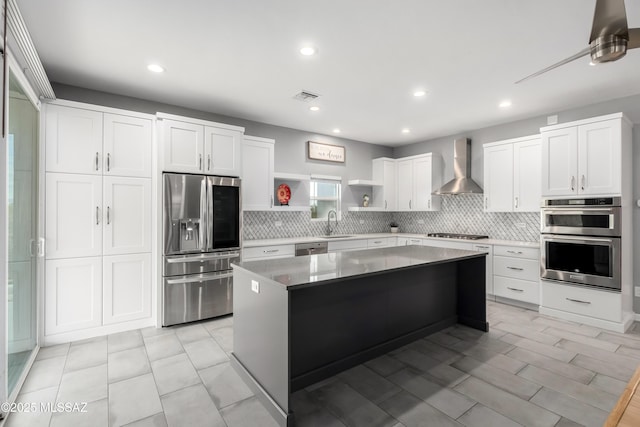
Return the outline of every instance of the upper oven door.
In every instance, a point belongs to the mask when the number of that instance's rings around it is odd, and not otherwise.
[[[620,238],[597,238],[554,235],[541,235],[541,278],[602,287],[617,290],[621,290],[621,273]]]
[[[209,234],[210,241],[209,248],[215,251],[222,250],[239,249],[241,245],[241,205],[240,182],[240,178],[224,177],[219,177],[209,177],[210,185],[208,195],[208,202],[209,208],[208,221],[211,232]]]
[[[609,208],[591,208],[579,209],[557,208],[546,208],[542,209],[541,222],[542,220],[541,233],[578,235],[587,236],[613,236],[617,237],[621,236],[620,219],[621,207],[611,207]]]

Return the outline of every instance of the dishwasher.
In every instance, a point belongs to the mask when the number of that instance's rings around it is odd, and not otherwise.
[[[301,256],[319,254],[324,254],[328,252],[328,242],[310,242],[308,243],[300,243],[295,245],[295,256]]]

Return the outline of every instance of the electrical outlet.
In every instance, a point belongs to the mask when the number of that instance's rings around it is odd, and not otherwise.
[[[251,290],[256,293],[259,293],[260,291],[259,286],[259,282],[255,280],[251,280]]]
[[[420,219],[416,221],[418,222],[416,223],[421,224],[425,224],[424,220]]]
[[[281,227],[282,225],[282,221],[275,221],[275,226],[277,227]]]
[[[635,297],[640,297],[640,286],[635,286]]]
[[[515,223],[515,226],[518,228],[526,228],[526,224],[524,223]]]

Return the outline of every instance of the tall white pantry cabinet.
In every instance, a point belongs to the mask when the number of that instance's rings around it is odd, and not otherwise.
[[[66,101],[59,101],[45,106],[44,117],[45,169],[45,239],[44,342],[49,344],[96,335],[120,330],[152,324],[151,311],[152,151],[154,116]],[[119,328],[124,321],[129,323]]]

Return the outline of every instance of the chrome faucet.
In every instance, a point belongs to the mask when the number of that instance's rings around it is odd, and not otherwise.
[[[335,210],[330,210],[327,215],[327,235],[331,235],[333,231],[337,228],[338,224],[337,213]],[[330,220],[331,216],[332,212],[333,213],[335,220],[335,227],[331,228]]]

